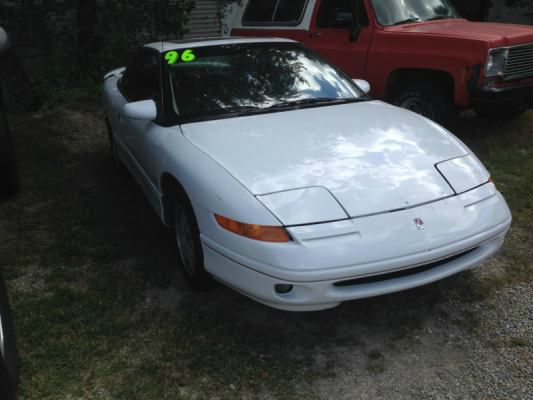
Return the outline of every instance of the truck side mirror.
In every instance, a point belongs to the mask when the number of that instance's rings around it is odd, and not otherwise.
[[[354,23],[351,28],[350,30],[349,37],[349,41],[351,42],[355,42],[357,41],[361,31],[361,27],[358,23]]]

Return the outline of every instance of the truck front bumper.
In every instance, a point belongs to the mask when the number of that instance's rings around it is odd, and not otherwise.
[[[533,79],[526,82],[522,82],[518,85],[508,86],[480,87],[475,89],[472,93],[472,98],[471,103],[474,109],[477,108],[494,108],[498,107],[509,108],[521,108],[525,109],[533,107]]]

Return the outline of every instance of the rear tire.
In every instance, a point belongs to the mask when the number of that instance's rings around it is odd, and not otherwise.
[[[213,287],[213,281],[211,277],[204,268],[204,260],[198,225],[190,202],[182,197],[182,198],[175,202],[173,219],[174,223],[174,230],[178,253],[178,257],[184,274],[193,289],[199,291],[205,291]]]
[[[414,82],[410,83],[406,83],[396,89],[391,96],[391,102],[395,105],[408,110],[412,111],[439,123],[446,123],[454,119],[457,115],[457,111],[454,105],[452,96],[443,89],[434,83],[428,82],[426,85],[419,82]]]
[[[16,389],[19,378],[19,358],[16,346],[15,336],[13,326],[7,291],[5,284],[2,277],[0,277],[0,399],[15,400],[16,396]]]

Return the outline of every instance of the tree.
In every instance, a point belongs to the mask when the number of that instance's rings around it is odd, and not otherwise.
[[[476,21],[486,21],[488,17],[489,12],[492,5],[492,0],[452,0],[452,2],[458,11],[461,16],[469,20]],[[508,0],[511,1],[521,1],[519,0]]]

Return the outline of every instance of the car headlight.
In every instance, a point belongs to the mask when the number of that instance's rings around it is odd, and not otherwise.
[[[500,76],[504,74],[506,67],[509,52],[509,48],[498,48],[496,49],[491,49],[488,56],[485,73],[486,77],[491,77]]]
[[[246,237],[250,239],[267,242],[278,242],[278,243],[291,241],[291,238],[286,230],[280,226],[266,226],[242,223],[216,214],[215,215],[216,220],[221,227],[235,234]]]

